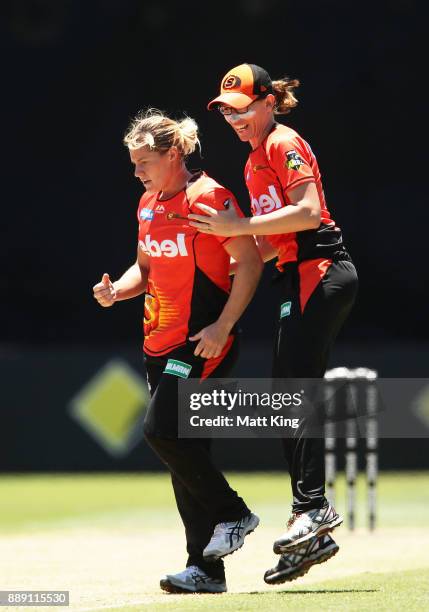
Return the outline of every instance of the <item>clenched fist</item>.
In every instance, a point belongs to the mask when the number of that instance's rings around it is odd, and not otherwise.
[[[93,291],[94,297],[102,307],[110,307],[115,303],[116,297],[116,291],[113,284],[110,279],[109,274],[104,273],[101,282],[97,284],[93,287]]]

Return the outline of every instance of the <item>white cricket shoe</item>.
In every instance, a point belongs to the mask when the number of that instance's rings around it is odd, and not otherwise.
[[[254,531],[259,523],[259,519],[255,514],[251,513],[238,521],[218,523],[215,527],[213,535],[203,552],[204,559],[208,561],[216,561],[221,558],[234,552],[243,545],[245,536]]]
[[[288,529],[279,539],[275,541],[273,547],[274,553],[279,554],[286,553],[303,544],[316,535],[320,536],[331,531],[343,522],[343,519],[330,504],[323,508],[311,510],[307,512],[297,513],[293,514],[288,523]]]
[[[183,571],[174,575],[168,575],[160,581],[160,588],[170,593],[222,593],[227,591],[226,580],[215,579],[210,577],[201,569],[197,566],[193,565],[188,567]]]
[[[327,534],[319,537],[315,535],[303,545],[287,554],[282,554],[276,566],[266,571],[264,577],[264,581],[268,584],[281,584],[285,582],[292,581],[306,574],[312,566],[327,561],[338,552],[339,547],[331,537]]]

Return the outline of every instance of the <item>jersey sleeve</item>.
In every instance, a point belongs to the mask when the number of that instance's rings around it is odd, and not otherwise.
[[[140,212],[142,205],[142,198],[141,198],[138,205],[136,212],[137,226],[137,246],[139,245],[140,235],[140,229],[141,223],[140,216]]]
[[[240,217],[245,217],[239,206],[233,194],[227,189],[219,187],[198,196],[197,200],[191,207],[192,212],[196,214],[203,215],[206,213],[194,205],[197,203],[205,204],[217,210],[222,211],[227,209],[231,206],[233,206]],[[212,235],[223,245],[236,237],[229,237]]]
[[[141,233],[145,234],[144,229],[148,221],[152,220],[154,213],[150,204],[150,200],[145,193],[141,196],[137,210],[136,217],[137,215],[138,229],[137,231],[138,235],[138,241],[141,237]]]
[[[304,142],[300,142],[299,139],[280,139],[271,143],[267,152],[268,158],[271,166],[275,171],[279,179],[285,193],[290,190],[302,184],[309,182],[316,182],[312,167],[311,151],[305,146]]]

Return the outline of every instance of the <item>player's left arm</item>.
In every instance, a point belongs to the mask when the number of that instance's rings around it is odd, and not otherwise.
[[[271,245],[267,239],[263,236],[255,236],[255,241],[261,257],[263,262],[265,263],[273,259],[278,256],[278,249]],[[236,272],[236,261],[231,256],[229,274],[234,276]]]
[[[252,298],[258,284],[263,268],[262,260],[253,238],[243,236],[227,241],[224,245],[225,250],[235,261],[235,276],[229,297],[217,321],[201,330],[198,334],[189,339],[193,341],[199,340],[194,352],[195,355],[199,355],[204,358],[214,358],[220,355],[228,339],[231,330],[242,314]]]

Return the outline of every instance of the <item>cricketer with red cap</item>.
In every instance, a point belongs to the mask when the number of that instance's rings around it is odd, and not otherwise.
[[[241,108],[250,104],[259,98],[273,93],[272,82],[268,73],[262,68],[253,64],[242,64],[227,73],[221,83],[221,94],[207,105],[210,111],[216,104],[223,103],[237,108]]]
[[[190,214],[191,224],[202,232],[226,236],[255,235],[264,262],[275,258],[278,276],[275,286],[278,292],[278,326],[274,346],[273,378],[323,378],[334,340],[352,308],[357,290],[357,273],[343,242],[342,233],[330,215],[325,198],[317,160],[309,144],[293,128],[276,122],[276,116],[289,113],[297,104],[295,90],[299,85],[299,80],[286,78],[273,81],[265,69],[248,63],[233,67],[222,79],[219,95],[208,103],[208,110],[217,109],[242,141],[250,143],[251,149],[244,172],[250,198],[252,218],[238,218],[234,210],[218,211],[201,204],[203,215]],[[274,552],[281,555],[277,565],[265,573],[264,580],[270,584],[278,584],[305,574],[312,565],[327,560],[338,551],[338,546],[327,533],[341,524],[342,519],[325,498],[324,441],[306,436],[304,427],[299,435],[281,440],[290,472],[293,497],[292,514],[285,533],[274,542]]]

